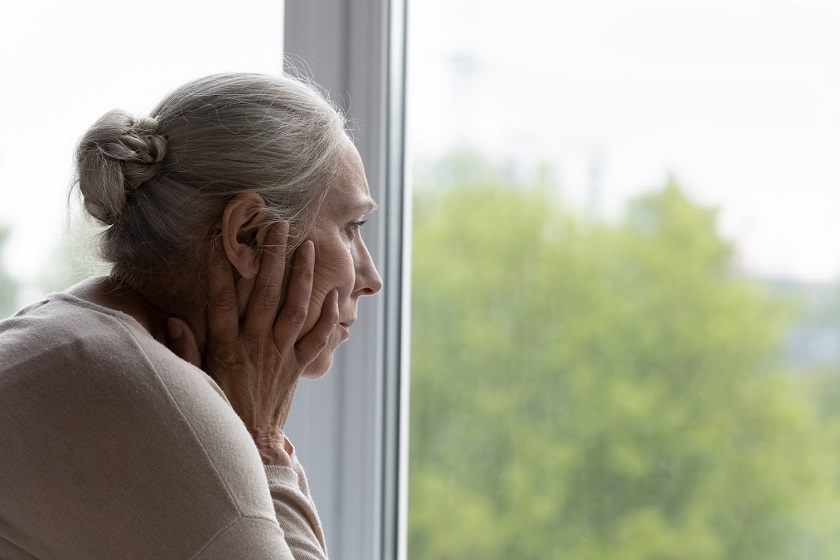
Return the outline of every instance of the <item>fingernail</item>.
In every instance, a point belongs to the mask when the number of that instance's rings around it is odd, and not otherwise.
[[[183,329],[179,320],[172,318],[168,318],[168,328],[171,339],[180,339],[183,335]]]

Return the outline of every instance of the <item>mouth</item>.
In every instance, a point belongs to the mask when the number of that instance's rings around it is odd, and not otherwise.
[[[350,328],[353,324],[355,322],[355,318],[350,320],[341,322],[339,324],[343,332],[345,338],[349,338],[350,334]]]

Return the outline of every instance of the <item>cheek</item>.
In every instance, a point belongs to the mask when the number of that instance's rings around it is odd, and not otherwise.
[[[304,328],[305,332],[312,328],[320,315],[324,300],[329,292],[335,288],[339,288],[339,306],[341,310],[342,303],[352,291],[354,280],[354,273],[353,260],[349,250],[346,246],[335,247],[333,243],[332,246],[321,245],[316,252],[316,258],[311,299],[309,307],[309,312]]]
[[[317,293],[318,298],[322,303],[330,289],[339,288],[339,297],[346,297],[352,289],[354,281],[354,272],[353,259],[348,246],[342,245],[337,247],[333,246],[321,251],[316,258],[313,285],[313,299]]]

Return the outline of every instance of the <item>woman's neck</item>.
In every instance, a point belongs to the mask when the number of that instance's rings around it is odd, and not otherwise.
[[[168,340],[167,320],[171,317],[176,317],[186,322],[193,331],[199,348],[203,348],[205,325],[203,319],[203,313],[191,314],[178,310],[167,311],[167,298],[151,293],[143,293],[110,276],[100,276],[85,280],[66,290],[71,294],[86,301],[124,313],[132,317],[157,340],[167,346]]]

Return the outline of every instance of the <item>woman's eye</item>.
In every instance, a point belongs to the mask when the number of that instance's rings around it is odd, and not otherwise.
[[[348,224],[347,228],[351,238],[354,237],[361,227],[365,224],[367,220],[358,220]]]

